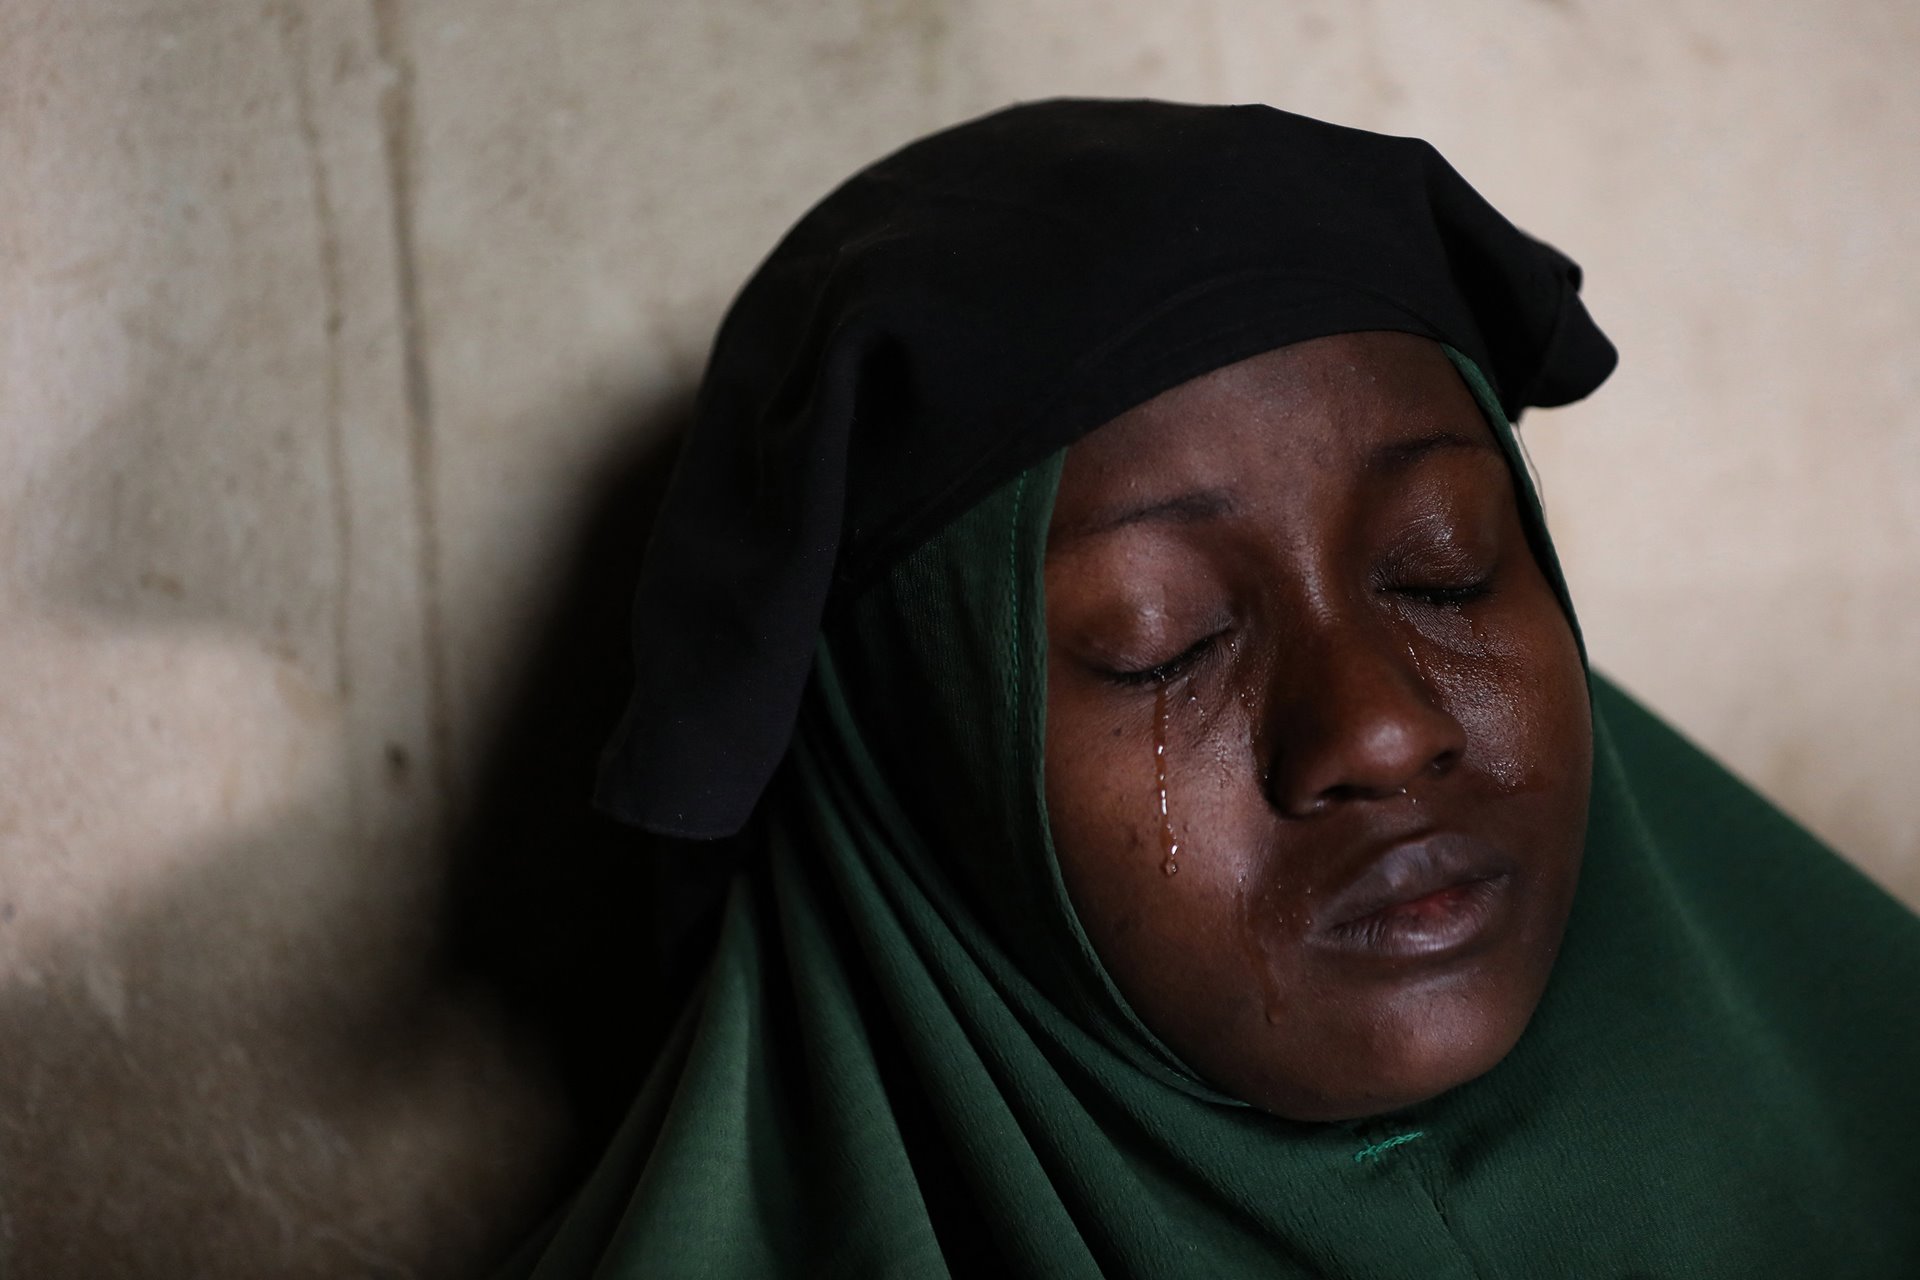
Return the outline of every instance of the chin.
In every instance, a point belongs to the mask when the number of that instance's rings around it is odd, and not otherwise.
[[[1360,999],[1342,1009],[1345,1035],[1332,1030],[1331,1035],[1364,1052],[1333,1056],[1366,1062],[1365,1070],[1330,1072],[1323,1078],[1269,1080],[1241,1094],[1247,1101],[1287,1120],[1322,1123],[1362,1120],[1416,1107],[1490,1072],[1510,1053],[1524,1031],[1539,997],[1537,992],[1476,993],[1472,983],[1439,993],[1424,988],[1396,994],[1386,1008],[1363,1008],[1368,1002]]]
[[[1327,1098],[1321,1114],[1314,1118],[1326,1121],[1355,1121],[1405,1110],[1430,1101],[1491,1071],[1509,1053],[1518,1036],[1499,1045],[1496,1053],[1475,1045],[1469,1052],[1426,1054],[1375,1081],[1368,1081],[1366,1092]]]

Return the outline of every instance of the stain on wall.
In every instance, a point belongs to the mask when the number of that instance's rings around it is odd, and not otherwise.
[[[931,128],[1017,99],[1073,92],[1273,103],[1366,127],[1429,136],[1502,210],[1576,254],[1625,363],[1601,397],[1526,426],[1595,657],[1907,900],[1920,902],[1920,677],[1920,368],[1908,355],[1920,322],[1919,14],[1891,3],[1509,0],[975,0],[584,0],[556,9],[496,1],[17,0],[0,23],[0,332],[0,1273],[91,1276],[471,1275],[540,1213],[616,1111],[665,996],[609,1031],[600,1006],[651,963],[622,923],[656,911],[630,841],[584,811],[584,774],[618,674],[620,598],[642,531],[637,467],[679,418],[724,302],[790,221],[855,166]]]

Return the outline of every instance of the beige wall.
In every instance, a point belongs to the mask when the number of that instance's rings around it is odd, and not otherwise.
[[[536,1208],[566,1127],[545,1067],[432,958],[450,831],[473,804],[492,722],[600,476],[694,379],[719,308],[776,235],[835,179],[914,134],[1019,97],[1078,92],[1257,101],[1435,141],[1498,206],[1587,265],[1590,302],[1625,354],[1621,373],[1594,403],[1530,419],[1527,433],[1597,658],[1911,902],[1920,892],[1920,306],[1920,10],[1902,0],[972,0],[284,0],[8,0],[0,20],[0,982],[0,1272],[22,1275],[458,1274]]]

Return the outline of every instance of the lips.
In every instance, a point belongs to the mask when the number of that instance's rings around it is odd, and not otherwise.
[[[1400,960],[1449,957],[1465,951],[1495,933],[1510,913],[1516,867],[1511,858],[1482,840],[1449,832],[1416,838],[1389,847],[1332,896],[1307,937],[1311,944],[1327,949]]]

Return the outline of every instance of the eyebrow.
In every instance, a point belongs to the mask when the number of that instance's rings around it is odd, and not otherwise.
[[[1049,549],[1137,524],[1187,525],[1229,517],[1237,513],[1238,505],[1228,490],[1204,489],[1097,514],[1086,520],[1055,525],[1049,532]],[[1493,442],[1444,428],[1415,437],[1383,443],[1367,453],[1362,465],[1367,472],[1397,473],[1436,453],[1455,450],[1481,452],[1496,458],[1503,457]]]
[[[1135,506],[1098,514],[1086,520],[1055,525],[1049,532],[1049,548],[1056,547],[1073,541],[1111,532],[1130,525],[1158,523],[1184,525],[1224,518],[1235,513],[1237,506],[1232,496],[1222,489],[1204,489],[1152,501]]]
[[[1446,429],[1439,429],[1417,437],[1384,443],[1371,451],[1365,459],[1365,469],[1372,472],[1398,472],[1437,452],[1461,449],[1486,453],[1498,458],[1503,458],[1496,446],[1489,440]]]

